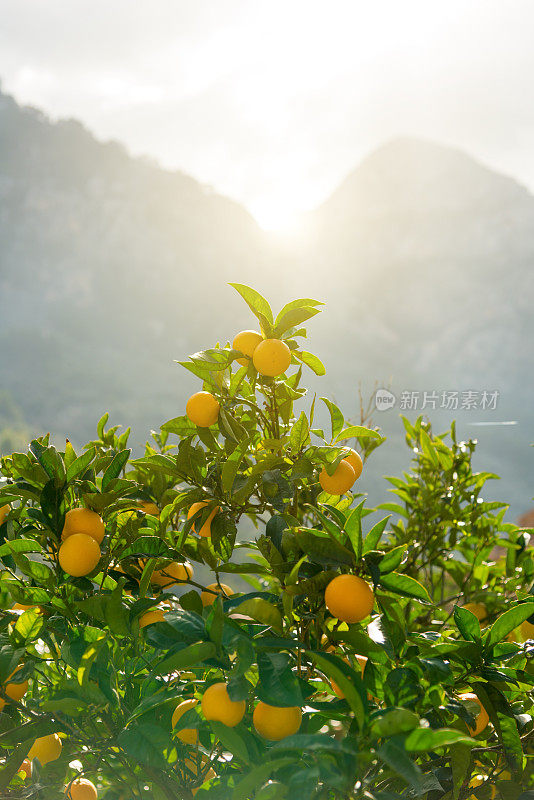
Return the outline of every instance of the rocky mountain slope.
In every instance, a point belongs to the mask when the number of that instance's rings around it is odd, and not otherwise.
[[[13,99],[0,93],[0,387],[20,408],[27,425],[81,441],[90,436],[102,411],[111,410],[114,421],[134,425],[135,442],[141,443],[149,429],[180,412],[194,382],[171,362],[251,325],[248,312],[225,284],[229,280],[249,282],[277,303],[300,294],[327,300],[326,310],[312,322],[310,347],[330,365],[327,378],[313,383],[321,394],[332,393],[357,416],[359,383],[368,395],[376,382],[389,385],[400,400],[392,410],[374,415],[394,442],[369,470],[369,483],[406,465],[398,418],[403,391],[499,391],[497,410],[437,409],[429,412],[439,428],[458,416],[462,435],[481,438],[481,467],[504,474],[505,484],[495,493],[513,500],[518,511],[528,507],[534,487],[530,442],[534,440],[532,345],[534,338],[534,198],[513,180],[487,169],[462,152],[424,141],[401,139],[385,144],[369,156],[318,209],[304,220],[305,239],[292,249],[279,250],[241,206],[180,173],[168,172],[145,160],[131,158],[119,144],[98,142],[78,121],[51,122],[37,110],[19,107]],[[515,426],[478,426],[474,423],[517,421]]]

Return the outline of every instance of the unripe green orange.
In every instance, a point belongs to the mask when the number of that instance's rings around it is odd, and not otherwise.
[[[89,535],[100,545],[105,535],[105,527],[102,518],[95,512],[87,508],[73,508],[67,512],[61,537],[64,542],[70,535],[82,533]]]
[[[84,533],[73,533],[67,537],[61,546],[58,553],[59,562],[63,570],[68,574],[75,577],[85,576],[91,573],[96,567],[101,557],[101,553],[99,545],[93,537]]]
[[[331,476],[324,467],[319,474],[319,481],[323,490],[335,495],[339,495],[343,494],[349,490],[355,482],[356,478],[355,472],[352,466],[346,460],[342,460],[337,467]]]
[[[275,377],[286,372],[291,363],[291,352],[286,343],[278,339],[265,339],[257,345],[253,353],[253,360],[254,366],[259,373],[268,377]]]
[[[260,701],[254,710],[253,715],[253,721],[256,731],[265,738],[271,741],[278,741],[294,734],[299,730],[302,719],[302,713],[300,707],[278,707],[270,705]]]
[[[238,363],[243,366],[247,366],[251,359],[256,348],[263,340],[263,338],[260,333],[250,330],[245,330],[237,334],[234,338],[232,348],[243,354],[246,358],[237,358]]]
[[[337,576],[328,583],[325,592],[325,604],[332,615],[349,624],[359,622],[369,616],[373,608],[374,602],[374,594],[369,585],[360,577],[350,574],[345,574]]]
[[[208,687],[202,697],[201,705],[204,716],[207,720],[215,720],[224,724],[229,727],[234,727],[241,722],[245,713],[246,707],[245,701],[232,701],[228,693],[227,687],[224,682],[219,682]]]
[[[205,391],[201,391],[192,395],[187,402],[186,407],[186,413],[188,417],[193,423],[199,427],[209,427],[217,422],[220,409],[220,404],[210,392]]]

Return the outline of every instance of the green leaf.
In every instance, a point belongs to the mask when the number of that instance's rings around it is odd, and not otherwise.
[[[27,643],[38,638],[39,634],[43,627],[44,623],[43,615],[34,609],[29,609],[21,614],[18,618],[14,630],[16,637],[23,642]]]
[[[102,479],[102,491],[104,492],[112,481],[118,477],[126,464],[127,463],[131,453],[131,449],[125,449],[114,456],[107,468]]]
[[[220,741],[224,748],[233,754],[235,758],[244,763],[249,764],[250,760],[246,744],[244,740],[235,728],[230,728],[222,723],[215,721],[211,721],[210,726],[215,736],[216,740]]]
[[[479,743],[465,734],[457,730],[444,728],[443,729],[421,728],[417,728],[410,733],[405,741],[405,747],[407,751],[414,752],[431,752],[440,747],[447,747],[459,743],[474,747]]]
[[[319,358],[313,354],[306,351],[293,351],[294,356],[310,368],[316,375],[321,376],[325,375],[326,371],[325,367]]]
[[[456,606],[454,610],[454,618],[457,626],[463,638],[467,640],[476,641],[474,642],[480,641],[481,636],[480,625],[479,621],[475,615],[467,609],[462,607]]]
[[[109,414],[107,411],[100,419],[97,424],[97,434],[99,439],[103,440],[104,436],[104,432],[105,426],[109,418]]]
[[[378,564],[379,570],[381,575],[384,575],[393,571],[401,564],[407,547],[407,545],[400,545],[388,551]]]
[[[222,467],[221,477],[223,489],[226,493],[230,492],[234,483],[240,465],[248,449],[249,441],[248,439],[239,443],[227,458]]]
[[[169,731],[151,723],[137,720],[122,730],[117,739],[118,745],[137,763],[143,764],[155,769],[167,770],[168,766],[164,756],[170,745],[170,735]]]
[[[411,760],[401,742],[394,739],[391,739],[386,742],[377,750],[377,754],[381,760],[405,781],[414,791],[417,795],[421,793],[423,775],[416,763]]]
[[[261,623],[268,625],[278,632],[282,632],[282,616],[278,608],[262,598],[250,598],[234,608],[234,612],[248,616]]]
[[[181,437],[193,436],[197,432],[197,427],[189,419],[186,415],[182,415],[166,422],[161,426],[161,430],[166,432],[175,434]]]
[[[273,316],[271,308],[267,300],[255,290],[246,285],[237,283],[229,283],[241,296],[245,301],[253,313],[258,319],[264,335],[271,336],[273,325]]]
[[[106,633],[102,633],[101,636],[89,645],[82,656],[77,672],[77,677],[79,685],[83,687],[88,684],[91,667],[98,655],[100,651],[106,642],[107,637]]]
[[[198,642],[185,647],[160,661],[154,669],[153,674],[166,675],[176,670],[189,668],[215,656],[216,652],[216,645],[212,642]]]
[[[259,699],[271,705],[282,707],[299,706],[303,705],[303,699],[299,681],[296,674],[292,671],[290,659],[285,653],[271,652],[259,652],[257,658],[259,678],[256,688],[256,693]]]
[[[287,331],[300,325],[320,312],[320,310],[312,307],[291,308],[282,315],[278,315],[274,331],[274,335],[279,338]]]
[[[363,543],[363,552],[364,554],[372,550],[375,550],[385,529],[390,518],[389,515],[374,525],[372,529],[367,534]]]
[[[54,447],[50,446],[46,447],[41,444],[38,440],[34,439],[30,444],[30,449],[33,454],[41,465],[51,480],[53,480],[56,487],[58,487],[64,483],[66,479],[66,471],[63,461],[61,457]]]
[[[283,318],[287,315],[287,313],[295,309],[305,309],[316,306],[324,305],[323,301],[319,301],[309,298],[300,298],[289,302],[283,307],[277,316],[275,321],[275,325],[278,325]]]
[[[265,782],[275,771],[290,765],[294,765],[294,756],[288,756],[270,760],[267,755],[267,760],[254,768],[246,772],[245,777],[240,780],[235,787],[232,794],[232,800],[249,800],[255,789]]]
[[[367,711],[367,693],[363,685],[360,675],[356,672],[344,661],[334,654],[314,651],[305,651],[310,654],[319,667],[326,675],[337,683],[344,695],[347,702],[354,713],[356,722],[360,731],[363,727]]]
[[[487,646],[490,647],[505,639],[509,633],[510,633],[524,621],[534,614],[534,603],[529,602],[519,604],[500,615],[490,628],[486,641]]]
[[[76,479],[79,475],[83,474],[87,469],[96,456],[96,447],[92,447],[74,460],[68,467],[66,477],[67,482],[69,483]]]
[[[459,797],[463,786],[469,774],[471,766],[471,755],[470,748],[464,744],[459,742],[451,746],[451,764],[453,779],[453,791],[452,795],[455,800]]]
[[[329,411],[331,420],[332,441],[334,441],[336,436],[340,433],[343,428],[344,421],[344,417],[340,409],[331,401],[325,397],[319,398],[325,403]]]
[[[334,442],[335,443],[349,439],[355,438],[360,439],[364,439],[368,438],[379,439],[383,438],[379,432],[363,426],[353,425],[341,431],[337,436]]]
[[[387,590],[403,596],[430,602],[430,598],[426,589],[423,585],[413,578],[396,572],[394,572],[381,576],[380,585]]]
[[[352,510],[345,523],[345,530],[348,535],[352,545],[357,562],[361,559],[363,546],[362,533],[362,524],[361,522],[363,509],[365,501],[364,499],[357,507]]]
[[[291,430],[290,437],[290,446],[293,453],[298,453],[304,445],[305,446],[309,441],[309,424],[305,413],[302,411],[298,419],[294,424]]]
[[[2,545],[0,547],[0,558],[15,553],[42,552],[42,547],[37,541],[29,539],[16,539],[7,541]]]
[[[354,560],[353,555],[350,550],[332,539],[328,536],[323,535],[321,531],[317,531],[312,529],[300,529],[297,535],[297,541],[302,550],[309,556],[311,560],[322,565],[334,564],[337,565],[352,565]]]

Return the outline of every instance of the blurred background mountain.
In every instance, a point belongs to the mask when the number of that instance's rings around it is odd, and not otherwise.
[[[362,489],[384,493],[380,476],[407,468],[409,456],[403,447],[398,405],[403,392],[437,392],[437,409],[426,411],[440,431],[457,417],[460,436],[480,439],[477,467],[503,476],[493,495],[511,501],[516,514],[528,508],[533,491],[533,376],[531,352],[534,335],[534,197],[515,181],[486,168],[462,152],[422,140],[396,139],[370,154],[323,205],[302,219],[299,235],[283,241],[262,231],[244,207],[179,172],[166,171],[146,159],[132,158],[120,144],[99,142],[75,120],[52,123],[37,109],[21,107],[9,96],[0,95],[0,451],[20,450],[31,433],[51,431],[60,443],[66,437],[79,444],[93,435],[97,418],[108,409],[113,423],[133,426],[132,445],[140,447],[150,429],[183,412],[185,399],[197,386],[193,378],[172,361],[199,349],[232,339],[237,330],[255,326],[245,305],[226,284],[229,280],[250,283],[278,306],[296,296],[312,296],[327,302],[324,312],[311,322],[309,346],[327,363],[327,378],[310,380],[313,390],[332,397],[357,421],[359,414],[359,387],[368,400],[376,384],[390,387],[399,401],[392,410],[372,414],[391,440],[389,446],[380,449],[367,468]],[[496,410],[439,409],[442,391],[500,392]]]

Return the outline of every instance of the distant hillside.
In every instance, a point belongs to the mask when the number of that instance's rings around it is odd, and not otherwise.
[[[183,174],[167,172],[146,161],[131,158],[118,143],[99,143],[80,123],[70,120],[53,124],[38,110],[19,107],[12,98],[0,94],[0,344],[3,382],[37,426],[85,438],[92,431],[95,416],[108,406],[142,430],[158,422],[175,400],[181,403],[180,373],[171,361],[211,340],[218,319],[217,337],[230,336],[240,303],[224,285],[227,280],[254,281],[254,272],[262,272],[263,236],[253,219],[242,207]]]
[[[512,498],[518,510],[528,508],[534,487],[530,442],[534,441],[532,346],[534,338],[534,198],[519,184],[482,166],[464,153],[428,142],[401,138],[384,145],[364,160],[323,205],[304,220],[308,239],[292,252],[277,250],[243,207],[178,172],[168,172],[147,161],[130,157],[118,143],[99,143],[80,123],[70,120],[53,124],[36,109],[22,108],[0,92],[0,354],[3,391],[9,393],[28,427],[80,440],[92,435],[96,417],[110,409],[114,421],[133,425],[138,444],[150,428],[179,413],[195,381],[171,362],[252,324],[246,309],[225,284],[230,279],[251,283],[278,303],[300,294],[327,300],[326,310],[311,323],[311,346],[329,365],[328,377],[314,384],[321,394],[333,392],[357,416],[359,380],[369,394],[375,381],[392,384],[393,390],[501,390],[497,412],[439,411],[431,413],[439,428],[458,416],[461,434],[481,438],[480,467],[505,474],[497,495]],[[406,467],[397,410],[374,415],[393,441],[368,469],[368,487],[376,486],[376,476]],[[518,420],[518,426],[476,427],[472,422]]]
[[[461,435],[480,438],[482,457],[478,465],[505,475],[506,486],[497,486],[496,493],[506,492],[519,505],[528,505],[534,490],[533,450],[528,446],[534,441],[534,375],[532,371],[532,347],[534,331],[534,197],[512,179],[496,174],[459,151],[424,141],[399,138],[373,152],[306,221],[310,243],[301,255],[302,269],[324,281],[329,302],[343,312],[317,321],[317,330],[336,344],[330,379],[341,394],[348,360],[355,378],[361,377],[369,389],[373,380],[390,381],[397,395],[404,390],[500,390],[498,411],[437,411],[429,414],[439,427],[458,417]],[[400,432],[393,412],[374,416],[391,434]],[[490,427],[474,426],[473,422],[518,421],[518,426]],[[393,453],[393,465],[377,465],[384,473],[400,467]]]

